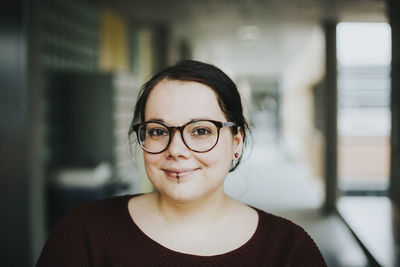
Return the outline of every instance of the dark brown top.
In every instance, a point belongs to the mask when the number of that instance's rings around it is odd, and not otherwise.
[[[52,231],[44,247],[36,266],[40,267],[47,266],[56,266],[60,267],[69,266],[116,266],[120,267],[129,266],[280,266],[326,266],[323,257],[315,244],[308,234],[299,226],[287,220],[256,209],[259,215],[259,221],[256,231],[249,241],[237,249],[223,254],[212,256],[200,256],[181,253],[168,249],[146,236],[132,220],[128,211],[128,202],[132,195],[127,195],[83,204],[71,209],[67,214],[63,216]]]

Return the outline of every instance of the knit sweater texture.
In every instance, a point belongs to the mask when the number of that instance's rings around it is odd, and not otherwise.
[[[37,263],[37,267],[113,266],[123,267],[128,266],[280,266],[327,266],[317,246],[308,234],[299,226],[286,219],[273,215],[257,209],[259,220],[257,228],[250,240],[240,247],[227,253],[211,256],[201,256],[182,253],[168,249],[145,235],[133,221],[128,210],[128,200],[134,196],[126,195],[82,204],[72,209],[60,219],[50,234]]]

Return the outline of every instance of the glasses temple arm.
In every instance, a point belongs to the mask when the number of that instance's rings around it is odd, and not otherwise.
[[[222,125],[224,127],[231,127],[236,126],[236,123],[232,122],[223,122]]]

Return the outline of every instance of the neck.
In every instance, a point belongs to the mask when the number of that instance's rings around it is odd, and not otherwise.
[[[157,206],[159,213],[166,221],[178,223],[189,223],[194,224],[209,223],[210,220],[216,220],[222,215],[224,210],[227,205],[229,197],[225,195],[222,187],[222,192],[220,191],[207,196],[202,197],[202,198],[187,202],[177,202],[162,195],[161,193],[157,192]]]

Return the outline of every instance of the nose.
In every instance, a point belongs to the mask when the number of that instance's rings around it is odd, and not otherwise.
[[[185,158],[190,156],[190,152],[188,147],[184,144],[183,138],[179,130],[178,129],[174,129],[173,135],[172,135],[170,143],[167,150],[168,154],[168,156],[176,158],[181,157],[185,157]]]

